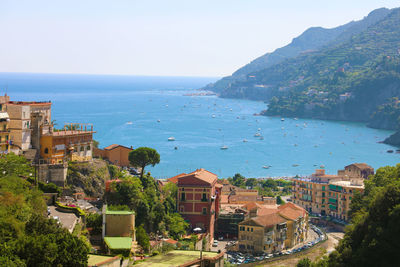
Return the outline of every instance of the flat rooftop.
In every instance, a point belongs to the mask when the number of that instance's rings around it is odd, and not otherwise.
[[[69,131],[71,130],[63,131],[65,130],[61,130],[59,131],[55,131],[51,134],[47,134],[47,135],[60,136],[66,136],[84,134],[91,134],[96,132],[94,131],[87,131],[75,130]]]
[[[106,215],[128,215],[135,214],[134,211],[123,211],[107,210],[106,213]]]
[[[107,245],[109,248],[114,250],[121,249],[125,249],[130,250],[132,247],[132,238],[130,237],[104,237],[104,240]]]
[[[157,256],[146,259],[145,261],[141,263],[136,265],[137,266],[159,266],[163,267],[178,266],[191,261],[198,259],[200,256],[200,251],[193,251],[177,250],[173,250],[164,255],[157,255]],[[204,252],[203,250],[203,257],[208,257],[212,258],[217,256],[219,254],[216,252]]]

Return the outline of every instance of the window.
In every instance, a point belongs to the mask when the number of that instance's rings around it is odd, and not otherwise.
[[[3,130],[6,131],[7,129],[7,125],[3,125]]]
[[[325,192],[323,192],[322,195],[322,197],[325,197]]]
[[[247,231],[249,231],[249,227],[247,227]]]
[[[91,150],[91,148],[89,144],[87,147],[87,150]]]
[[[201,201],[207,201],[207,197],[205,192],[204,194],[203,192]]]
[[[185,193],[181,193],[181,201],[185,201]]]
[[[325,191],[325,186],[322,186],[322,191]]]
[[[49,153],[49,149],[47,148],[45,148],[44,151],[45,154],[48,154]]]
[[[253,232],[253,228],[251,228],[251,232]]]
[[[82,145],[80,148],[81,153],[82,152],[84,151],[84,147]]]
[[[207,208],[203,207],[202,210],[202,214],[205,215],[207,214]]]

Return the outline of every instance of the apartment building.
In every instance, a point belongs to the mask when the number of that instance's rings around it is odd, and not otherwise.
[[[273,209],[269,209],[264,211],[263,215],[250,218],[239,223],[238,250],[244,252],[268,252],[266,253],[278,252],[290,248],[299,243],[304,241],[307,237],[308,227],[308,214],[304,209],[292,203],[289,203]]]
[[[362,193],[364,189],[364,179],[368,179],[369,176],[374,174],[374,169],[365,163],[356,163],[346,166],[343,170],[339,170],[337,175],[331,175],[325,174],[325,170],[321,169],[317,171],[309,177],[293,178],[293,185],[292,187],[293,195],[292,199],[294,203],[302,207],[311,213],[319,214],[323,216],[328,215],[338,219],[346,221],[349,219],[348,214],[350,210],[350,203],[356,191]]]
[[[173,181],[177,180],[178,192],[178,210],[182,217],[189,222],[192,229],[200,227],[205,232],[210,233],[210,240],[214,239],[214,226],[220,207],[220,197],[222,185],[217,183],[217,175],[204,169],[200,169],[188,174],[181,174],[169,179]]]

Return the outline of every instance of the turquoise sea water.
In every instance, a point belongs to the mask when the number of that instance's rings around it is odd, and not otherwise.
[[[205,168],[224,178],[239,173],[248,177],[268,177],[300,175],[308,175],[323,164],[329,173],[334,173],[348,164],[356,162],[366,162],[375,168],[398,163],[400,154],[390,154],[385,151],[396,148],[377,143],[387,137],[392,132],[367,128],[364,124],[301,119],[296,120],[287,118],[283,121],[279,118],[274,117],[252,116],[266,107],[264,103],[244,100],[221,99],[214,96],[200,97],[183,95],[217,79],[213,78],[111,76],[88,75],[63,75],[0,73],[1,94],[7,91],[12,100],[52,100],[52,116],[60,128],[67,122],[93,123],[97,132],[94,137],[102,147],[115,143],[133,147],[148,146],[157,149],[162,157],[159,166],[146,168],[156,177],[162,178],[170,177],[182,172],[190,172],[197,168]],[[253,137],[258,132],[265,138]],[[175,142],[168,141],[168,137],[175,137]],[[228,146],[227,150],[221,150],[221,146]],[[268,170],[262,166],[271,166]]]

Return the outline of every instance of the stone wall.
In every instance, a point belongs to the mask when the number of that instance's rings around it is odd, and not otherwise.
[[[67,172],[68,166],[65,162],[60,164],[39,164],[38,167],[38,174],[39,180],[46,183],[47,182],[51,182],[57,185],[57,186],[64,187],[67,175]]]

